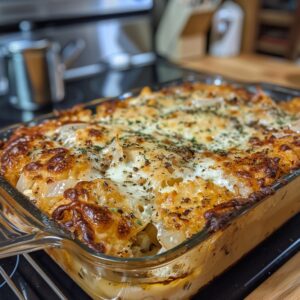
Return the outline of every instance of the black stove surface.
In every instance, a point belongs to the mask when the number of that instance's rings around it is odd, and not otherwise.
[[[260,245],[252,251],[222,275],[217,278],[210,284],[201,290],[193,299],[242,299],[247,295],[291,257],[300,250],[300,214],[298,214]],[[8,104],[5,97],[0,98],[0,127],[19,122],[27,121],[38,115],[48,112],[53,109],[61,109],[104,96],[116,96],[133,88],[167,81],[179,78],[191,72],[178,67],[162,60],[158,59],[155,64],[126,71],[112,71],[88,78],[66,83],[66,100],[61,103],[37,113],[17,111]],[[12,282],[19,291],[23,299],[36,300],[78,299],[83,300],[90,299],[43,251],[0,260],[0,265],[11,278]],[[0,299],[14,300],[18,298],[11,287],[0,276]]]

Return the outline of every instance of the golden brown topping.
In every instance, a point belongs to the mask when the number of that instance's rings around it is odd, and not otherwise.
[[[285,175],[300,167],[299,98],[279,105],[261,91],[255,94],[227,85],[217,86],[200,83],[185,83],[179,86],[171,86],[155,92],[145,87],[139,96],[119,101],[106,101],[97,107],[96,113],[79,106],[57,114],[57,118],[32,127],[21,127],[14,131],[8,140],[0,142],[0,166],[1,174],[40,209],[89,246],[99,252],[125,257],[155,254],[159,248],[170,249],[205,228],[215,231],[225,226],[233,215],[250,206],[272,192],[272,186]]]
[[[103,103],[97,108],[97,112],[103,113],[104,116],[108,116],[113,114],[118,108],[125,108],[127,107],[127,103],[122,101],[107,101]]]
[[[89,135],[95,137],[101,137],[102,136],[102,132],[99,130],[91,128],[90,130],[89,128]]]
[[[131,228],[132,227],[129,221],[125,219],[123,219],[119,221],[118,228],[118,234],[120,238],[123,238],[129,235]]]
[[[25,166],[25,170],[30,171],[36,171],[41,168],[42,168],[42,164],[39,162],[32,162],[30,163]]]
[[[61,172],[68,169],[70,167],[71,161],[71,157],[66,155],[66,153],[60,153],[55,155],[47,161],[47,169],[48,171],[57,172]]]
[[[20,137],[9,143],[8,144],[8,145],[4,150],[1,157],[1,170],[3,174],[7,169],[8,168],[12,168],[13,166],[17,161],[16,161],[18,157],[26,155],[28,153],[29,145],[29,139],[25,137]]]

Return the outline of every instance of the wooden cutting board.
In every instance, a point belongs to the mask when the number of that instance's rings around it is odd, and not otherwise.
[[[294,256],[271,276],[249,295],[245,300],[300,300],[300,252]]]
[[[300,88],[300,66],[283,59],[276,59],[269,56],[246,54],[239,55],[241,56],[226,58],[222,58],[209,56],[190,58],[179,61],[183,66],[189,68],[210,73],[215,73],[223,75],[239,81],[262,82],[269,82],[289,87]]]

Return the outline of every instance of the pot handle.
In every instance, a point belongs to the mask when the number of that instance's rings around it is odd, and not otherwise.
[[[85,48],[86,46],[86,41],[85,43],[84,39],[78,38],[67,43],[63,49],[62,52],[62,60],[64,64],[66,69],[68,68],[74,63]]]

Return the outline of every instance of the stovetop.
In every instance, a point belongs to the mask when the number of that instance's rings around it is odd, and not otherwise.
[[[194,299],[242,299],[247,295],[291,257],[300,250],[300,214],[298,214],[271,236],[232,267],[199,292]],[[116,96],[135,87],[146,86],[179,78],[193,72],[178,67],[159,58],[154,64],[125,71],[108,71],[95,76],[66,83],[66,101],[35,113],[18,111],[11,107],[5,97],[0,97],[0,127],[19,122],[27,121],[38,115],[57,109],[67,108],[79,103],[105,96]],[[5,281],[0,278],[0,299],[9,300],[21,299],[36,300],[78,299],[82,300],[91,299],[42,251],[0,260],[0,274],[7,274],[9,280]]]

